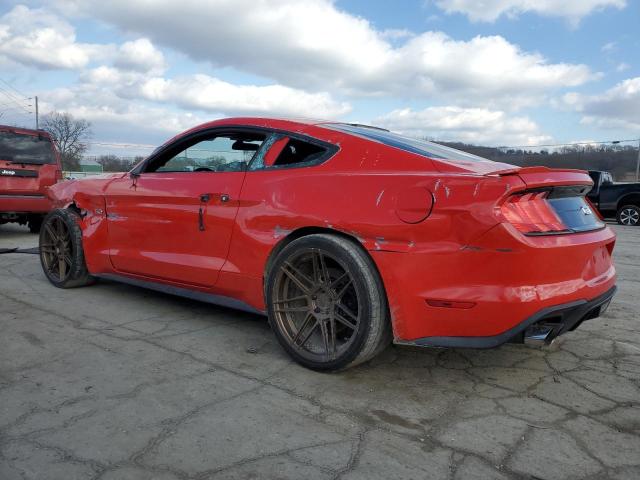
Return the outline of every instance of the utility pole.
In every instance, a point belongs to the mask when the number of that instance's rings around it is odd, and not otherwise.
[[[40,129],[39,128],[39,117],[38,102],[38,98],[39,97],[35,96],[35,116],[36,130]]]

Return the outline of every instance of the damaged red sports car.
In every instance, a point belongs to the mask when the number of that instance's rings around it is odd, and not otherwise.
[[[614,293],[616,276],[612,258],[615,236],[584,198],[593,183],[584,171],[542,168],[521,168],[488,160],[430,142],[412,139],[377,128],[355,124],[250,118],[217,120],[191,129],[165,143],[130,172],[64,182],[50,188],[49,194],[57,208],[46,217],[40,236],[41,261],[46,276],[56,286],[66,288],[89,284],[96,278],[107,278],[267,315],[281,346],[298,362],[313,369],[337,370],[371,359],[391,342],[423,346],[491,348],[507,342],[548,341],[603,313]]]

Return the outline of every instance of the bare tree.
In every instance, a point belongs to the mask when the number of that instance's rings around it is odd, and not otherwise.
[[[87,150],[88,146],[86,142],[91,136],[91,123],[83,119],[76,119],[69,113],[52,112],[43,119],[42,128],[51,135],[62,157],[63,169],[68,170],[79,170],[81,155]]]

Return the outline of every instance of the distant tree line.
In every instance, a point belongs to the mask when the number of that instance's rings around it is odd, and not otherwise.
[[[628,180],[634,178],[638,156],[638,146],[614,144],[584,145],[574,145],[561,147],[551,152],[547,150],[536,151],[532,150],[489,147],[478,146],[456,142],[437,142],[445,145],[496,161],[522,166],[544,166],[560,168],[569,168],[589,170],[603,170],[611,172],[616,180]]]
[[[145,158],[143,156],[127,157],[120,157],[112,154],[110,155],[102,155],[94,157],[86,157],[93,159],[102,166],[104,172],[125,172],[131,170],[132,167]]]

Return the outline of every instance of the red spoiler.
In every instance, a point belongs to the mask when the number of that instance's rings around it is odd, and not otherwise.
[[[533,188],[556,185],[593,185],[593,181],[586,171],[575,169],[558,169],[539,166],[533,167],[518,167],[492,172],[492,175],[506,176],[511,175],[517,175],[524,181],[528,188]]]

